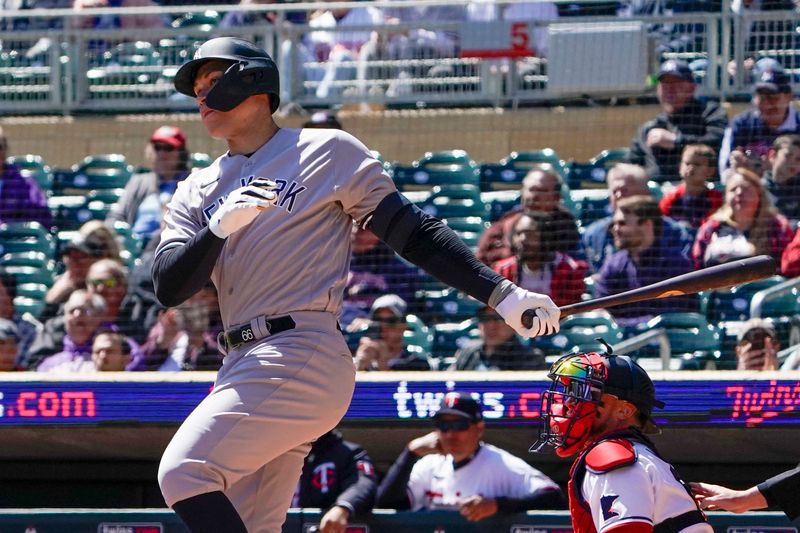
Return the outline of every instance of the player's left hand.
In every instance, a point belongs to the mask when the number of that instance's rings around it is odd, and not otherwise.
[[[322,518],[320,524],[320,533],[345,533],[348,523],[350,515],[349,510],[343,507],[335,505],[329,510],[325,514]]]
[[[460,514],[470,521],[478,521],[493,515],[497,513],[497,502],[493,499],[484,497],[479,495],[475,495],[463,500],[460,505]]]
[[[263,178],[257,178],[253,182],[230,193],[223,203],[214,213],[209,222],[209,229],[218,237],[224,239],[251,223],[258,215],[262,211],[276,204],[278,197],[275,191],[277,184],[270,180]]]
[[[560,310],[549,296],[528,291],[516,286],[513,291],[504,298],[496,307],[497,312],[520,336],[531,337],[554,334],[559,331]],[[526,328],[522,323],[522,314],[529,309],[534,311],[536,315],[530,328]]]

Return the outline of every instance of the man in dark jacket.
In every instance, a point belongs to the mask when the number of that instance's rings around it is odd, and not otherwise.
[[[319,437],[313,444],[311,450],[306,459],[292,506],[327,509],[321,520],[319,529],[319,533],[344,533],[350,518],[357,514],[368,513],[373,507],[378,484],[374,467],[366,451],[358,445],[345,440],[337,430],[332,430]]]
[[[657,94],[662,112],[653,119],[643,124],[636,133],[627,158],[629,162],[646,167],[650,179],[660,182],[680,180],[679,167],[682,151],[685,145],[700,143],[708,145],[718,152],[728,121],[725,111],[715,102],[702,103],[695,98],[696,86],[691,69],[684,61],[668,60],[662,64],[658,75]]]

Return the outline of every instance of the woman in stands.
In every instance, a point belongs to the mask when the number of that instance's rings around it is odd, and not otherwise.
[[[781,254],[791,240],[793,235],[790,223],[773,205],[758,175],[744,168],[732,172],[726,182],[724,203],[699,229],[692,251],[692,257],[697,268],[705,267],[755,255],[768,254],[780,261]]]

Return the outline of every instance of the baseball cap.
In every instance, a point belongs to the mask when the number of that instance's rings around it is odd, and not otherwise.
[[[684,80],[694,82],[694,76],[692,70],[686,62],[679,60],[670,59],[662,63],[659,70],[657,78],[660,82],[664,76],[672,76],[680,78]]]
[[[775,328],[770,321],[760,318],[751,318],[742,324],[737,334],[737,343],[741,343],[749,334],[758,330],[762,330],[767,335],[777,340],[777,333]]]
[[[93,234],[85,235],[78,233],[73,239],[64,245],[63,253],[67,253],[71,251],[77,251],[95,257],[101,257],[107,253],[105,244],[100,238]]]
[[[763,91],[773,93],[784,93],[791,92],[790,79],[781,66],[774,64],[771,68],[765,69],[757,75],[753,88],[753,92]]]
[[[650,416],[654,407],[662,408],[666,405],[655,398],[655,387],[652,381],[644,369],[628,356],[608,354],[604,358],[607,371],[607,378],[605,379],[604,392],[618,397],[633,404],[647,419],[643,429],[645,433],[657,433],[658,429]]]
[[[439,409],[434,416],[434,418],[447,414],[466,418],[473,422],[482,421],[482,409],[480,403],[473,398],[470,394],[463,392],[448,392],[442,399],[439,406]]]
[[[407,304],[404,299],[394,294],[386,294],[375,299],[371,306],[370,315],[373,319],[378,309],[388,309],[397,317],[405,317],[407,310]]]
[[[186,145],[186,137],[180,128],[171,126],[161,126],[155,130],[151,136],[150,141],[152,143],[158,142],[167,144],[176,148],[184,148]]]
[[[0,340],[14,339],[18,339],[18,329],[16,325],[13,321],[6,319],[0,319]]]

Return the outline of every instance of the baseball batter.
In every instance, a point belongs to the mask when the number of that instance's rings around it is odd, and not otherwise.
[[[650,415],[654,406],[663,407],[663,403],[655,399],[655,387],[646,372],[629,357],[594,352],[566,355],[553,364],[549,375],[553,385],[543,394],[540,438],[534,452],[551,445],[561,458],[579,454],[571,468],[568,486],[570,512],[574,533],[714,533],[698,507],[688,486],[678,478],[672,466],[661,458],[653,444],[643,433],[658,432]]]
[[[197,171],[180,183],[168,208],[152,271],[158,299],[167,307],[182,303],[211,279],[217,288],[225,330],[219,338],[225,358],[212,391],[182,424],[165,451],[159,469],[159,483],[165,499],[193,533],[279,532],[312,440],[336,426],[347,410],[354,389],[355,365],[337,323],[350,258],[350,232],[353,221],[376,234],[401,255],[447,283],[496,308],[503,318],[523,336],[547,335],[558,330],[559,312],[549,297],[520,289],[482,265],[452,231],[402,197],[367,148],[352,136],[340,130],[279,128],[271,118],[279,103],[278,67],[264,50],[242,39],[223,37],[208,40],[176,74],[175,87],[180,92],[196,98],[204,125],[212,137],[226,140],[228,151],[207,168]],[[535,309],[537,318],[529,329],[521,324],[524,310]]]

